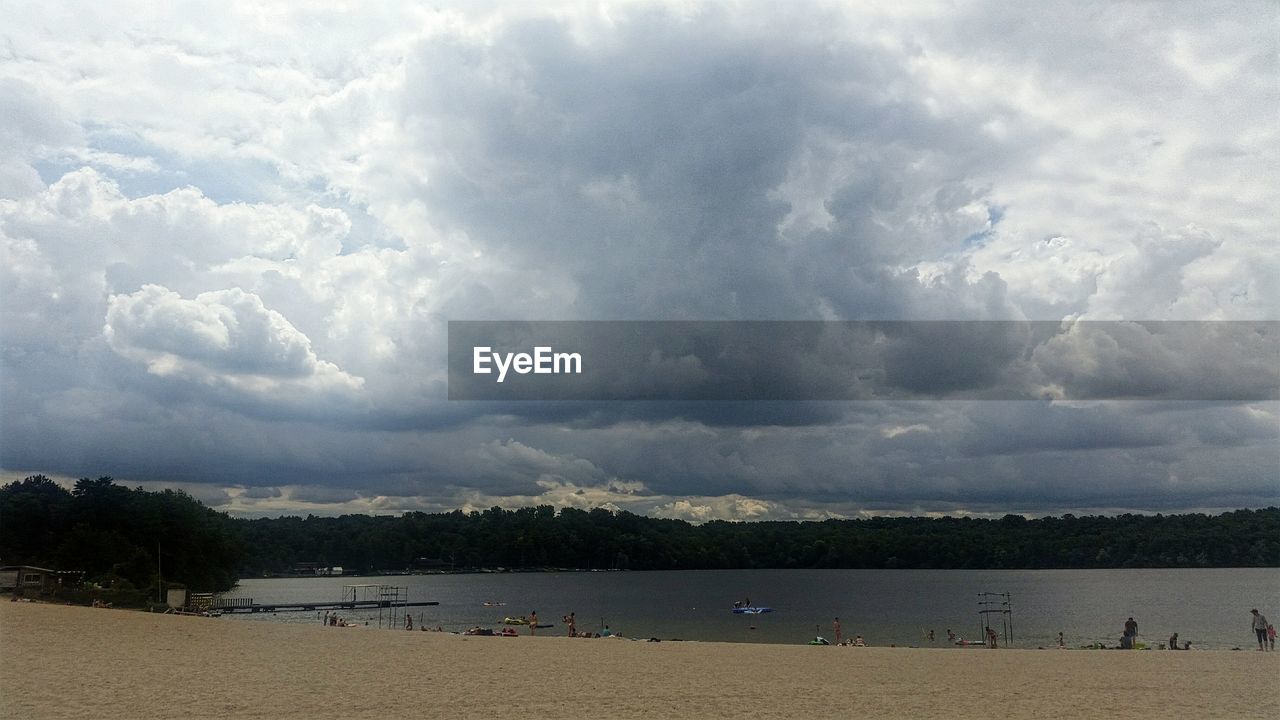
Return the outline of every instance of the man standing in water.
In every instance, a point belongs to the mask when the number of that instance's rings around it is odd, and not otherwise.
[[[833,627],[835,642],[837,645],[841,644],[842,638],[842,634],[840,622],[838,617],[836,617],[833,623]]]
[[[1255,632],[1259,646],[1259,651],[1266,651],[1267,647],[1267,631],[1268,623],[1265,617],[1256,608],[1251,610],[1252,618],[1251,627]]]
[[[538,622],[536,610],[530,613],[529,619],[530,635],[532,636],[536,636],[536,631]]]
[[[1128,649],[1136,649],[1137,624],[1133,617],[1129,617],[1124,626],[1124,636],[1130,639],[1128,645]]]

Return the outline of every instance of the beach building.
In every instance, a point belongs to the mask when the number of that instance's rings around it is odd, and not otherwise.
[[[62,579],[60,573],[50,569],[24,565],[0,567],[0,591],[27,596],[39,596],[49,594],[62,586]]]

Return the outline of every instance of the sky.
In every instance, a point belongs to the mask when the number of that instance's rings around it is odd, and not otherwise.
[[[449,402],[445,344],[449,320],[937,320],[1280,321],[1280,52],[1280,8],[1273,3],[874,3],[659,2],[277,3],[33,3],[6,0],[0,47],[0,482],[40,472],[64,482],[107,474],[130,486],[182,488],[216,509],[240,515],[430,512],[528,506],[603,507],[697,522],[936,514],[972,515],[1206,511],[1280,504],[1280,405],[1275,396],[1276,336],[1266,337],[1263,391],[1245,400],[1090,399],[807,402]],[[1168,382],[1219,378],[1211,347],[1169,348],[1122,366]],[[1053,357],[1067,371],[1106,366],[1106,343],[1079,343]],[[938,341],[935,355],[975,353]]]

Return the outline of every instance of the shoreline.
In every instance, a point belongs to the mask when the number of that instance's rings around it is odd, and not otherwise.
[[[1253,651],[1131,652],[1060,652],[1020,649],[965,653],[949,648],[868,647],[852,652],[810,646],[699,641],[657,642],[600,639],[587,642],[562,636],[508,638],[281,623],[228,623],[220,619],[60,605],[0,602],[0,689],[15,717],[48,718],[216,716],[258,718],[348,718],[383,712],[458,718],[504,717],[621,718],[646,717],[933,717],[1046,716],[1059,717],[1136,716],[1172,710],[1194,717],[1272,717],[1280,715],[1280,699],[1257,682],[1280,674],[1280,655]]]

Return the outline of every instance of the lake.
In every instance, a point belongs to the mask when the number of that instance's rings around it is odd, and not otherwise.
[[[1115,646],[1130,616],[1139,624],[1139,640],[1154,645],[1178,631],[1180,640],[1208,649],[1257,646],[1250,628],[1250,609],[1256,607],[1274,622],[1280,621],[1280,568],[1251,569],[1021,570],[735,570],[709,571],[513,573],[243,580],[227,597],[249,597],[259,603],[338,601],[343,585],[373,583],[407,587],[409,601],[439,601],[439,606],[411,608],[415,622],[457,631],[475,625],[498,627],[504,615],[524,615],[536,610],[541,622],[556,623],[547,634],[565,634],[560,617],[574,611],[581,631],[597,631],[605,624],[629,637],[767,643],[805,643],[817,632],[831,639],[833,618],[839,616],[846,638],[860,633],[871,645],[944,646],[948,627],[964,638],[980,637],[979,592],[1010,593],[1013,647],[1052,646],[1060,630],[1070,648],[1098,641]],[[319,622],[319,612],[228,614],[224,621]],[[754,616],[733,615],[732,603],[745,597],[776,612]],[[342,616],[378,625],[378,612],[344,611]],[[503,607],[483,607],[485,601],[506,602]],[[1001,616],[993,615],[992,626],[1001,629]],[[930,628],[936,633],[934,643],[925,636]]]

